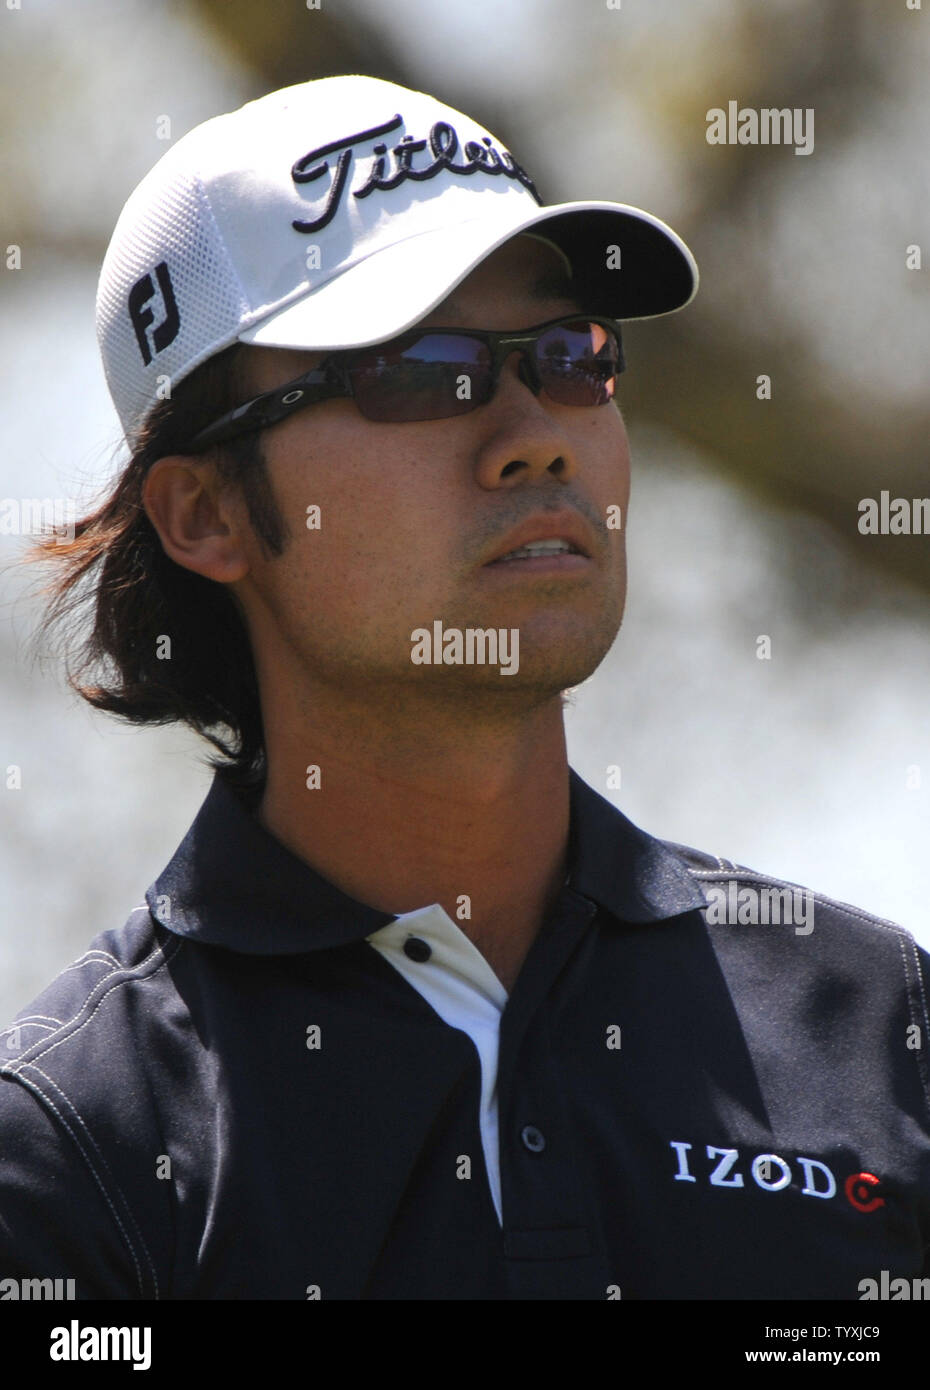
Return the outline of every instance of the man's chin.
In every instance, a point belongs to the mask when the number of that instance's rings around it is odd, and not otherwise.
[[[611,645],[599,645],[596,650],[568,653],[562,648],[553,651],[535,647],[521,649],[518,641],[498,651],[494,662],[437,664],[429,669],[421,668],[422,682],[416,681],[420,688],[444,693],[449,699],[458,694],[470,700],[502,701],[506,704],[521,700],[534,705],[581,685],[599,668]]]
[[[521,615],[523,621],[511,627],[454,625],[450,617],[411,631],[411,677],[413,686],[452,700],[459,696],[493,702],[497,700],[510,707],[522,700],[533,706],[583,683],[597,670],[615,641],[622,619],[623,602],[601,603],[596,613],[574,613],[539,610]]]

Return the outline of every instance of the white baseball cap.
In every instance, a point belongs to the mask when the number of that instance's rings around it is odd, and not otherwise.
[[[544,206],[526,170],[477,122],[429,96],[368,75],[326,77],[277,91],[194,128],[170,148],[132,193],[119,218],[103,263],[97,293],[97,333],[108,385],[127,438],[132,442],[155,403],[204,361],[238,341],[284,348],[335,350],[384,342],[419,322],[496,247],[520,233],[538,234],[563,252],[579,284],[597,303],[598,311],[619,319],[652,317],[681,308],[695,296],[699,272],[689,249],[669,227],[648,213],[621,203],[580,201]]]

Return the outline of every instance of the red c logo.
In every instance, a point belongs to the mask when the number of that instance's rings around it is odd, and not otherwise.
[[[874,1175],[866,1172],[860,1172],[849,1176],[846,1180],[844,1188],[846,1197],[855,1208],[863,1212],[870,1212],[882,1207],[885,1203],[882,1197],[873,1197],[867,1201],[869,1190],[879,1185],[880,1179]]]

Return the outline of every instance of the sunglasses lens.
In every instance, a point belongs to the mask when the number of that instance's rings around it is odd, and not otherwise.
[[[493,361],[490,347],[477,336],[425,329],[353,354],[349,369],[356,406],[365,417],[378,422],[423,421],[461,416],[490,398]],[[583,318],[558,324],[539,332],[535,350],[536,374],[527,360],[521,365],[521,379],[532,385],[534,376],[553,402],[578,406],[605,405],[614,395],[617,374],[623,369],[621,345],[613,330]]]
[[[466,413],[486,401],[489,392],[491,359],[487,346],[478,339],[452,334],[425,332],[355,354],[350,372],[357,407],[369,419],[385,422],[418,421],[450,417]]]
[[[584,319],[554,326],[541,334],[537,346],[537,362],[544,390],[551,399],[561,404],[588,406],[605,404],[614,396],[617,373],[623,368],[620,344],[615,334],[599,324]]]

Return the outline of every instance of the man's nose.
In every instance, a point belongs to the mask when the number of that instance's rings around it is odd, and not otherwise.
[[[501,366],[494,395],[481,411],[484,434],[477,447],[476,476],[482,486],[493,488],[548,477],[568,483],[578,474],[578,460],[573,441],[541,391],[538,374],[525,352],[515,349]]]

